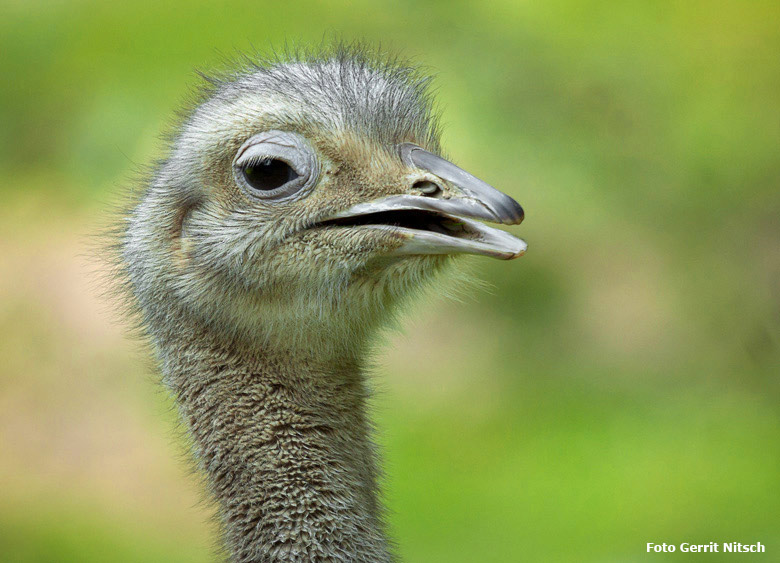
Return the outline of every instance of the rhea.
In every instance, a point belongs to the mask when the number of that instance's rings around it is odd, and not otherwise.
[[[164,161],[160,162],[123,223],[120,248],[126,283],[140,323],[152,345],[165,384],[171,391],[191,440],[194,457],[217,509],[225,555],[234,561],[293,562],[331,561],[384,562],[395,560],[386,535],[377,488],[378,460],[365,407],[369,389],[364,371],[375,335],[391,318],[399,305],[463,253],[510,259],[524,254],[526,243],[484,221],[508,225],[521,223],[524,210],[511,198],[442,157],[439,134],[425,78],[410,66],[352,50],[336,49],[327,53],[256,63],[221,79],[212,79],[202,99],[178,127]]]

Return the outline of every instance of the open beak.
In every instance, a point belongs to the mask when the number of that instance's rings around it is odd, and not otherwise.
[[[457,193],[448,198],[432,196],[402,195],[390,196],[357,205],[326,218],[320,225],[358,226],[393,231],[405,241],[392,253],[396,255],[469,254],[484,255],[502,259],[514,259],[524,254],[527,247],[525,242],[503,231],[486,225],[474,219],[509,225],[521,223],[524,217],[523,209],[515,200],[448,161],[413,144],[405,143],[399,147],[402,158],[407,165],[430,172],[456,189]]]

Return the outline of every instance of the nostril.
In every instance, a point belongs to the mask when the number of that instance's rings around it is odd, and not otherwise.
[[[416,182],[412,186],[412,188],[420,191],[422,195],[430,197],[434,197],[440,194],[441,190],[440,186],[439,186],[433,182],[426,180],[421,180]]]

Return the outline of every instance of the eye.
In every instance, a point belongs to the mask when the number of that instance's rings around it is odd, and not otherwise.
[[[242,171],[245,179],[247,183],[251,188],[262,191],[268,191],[275,190],[292,181],[300,177],[292,168],[288,163],[278,159],[266,159],[253,164],[249,164],[244,167]]]
[[[319,166],[315,151],[304,137],[293,132],[277,131],[268,131],[258,134],[246,141],[239,150],[233,162],[233,174],[236,182],[248,196],[255,199],[272,200],[283,200],[304,197],[316,183],[319,175]]]

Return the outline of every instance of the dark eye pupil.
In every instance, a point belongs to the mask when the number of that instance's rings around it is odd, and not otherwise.
[[[275,159],[273,160],[265,160],[258,163],[247,166],[243,169],[243,173],[246,180],[251,187],[258,190],[267,191],[274,190],[295,179],[299,176],[286,162]]]

